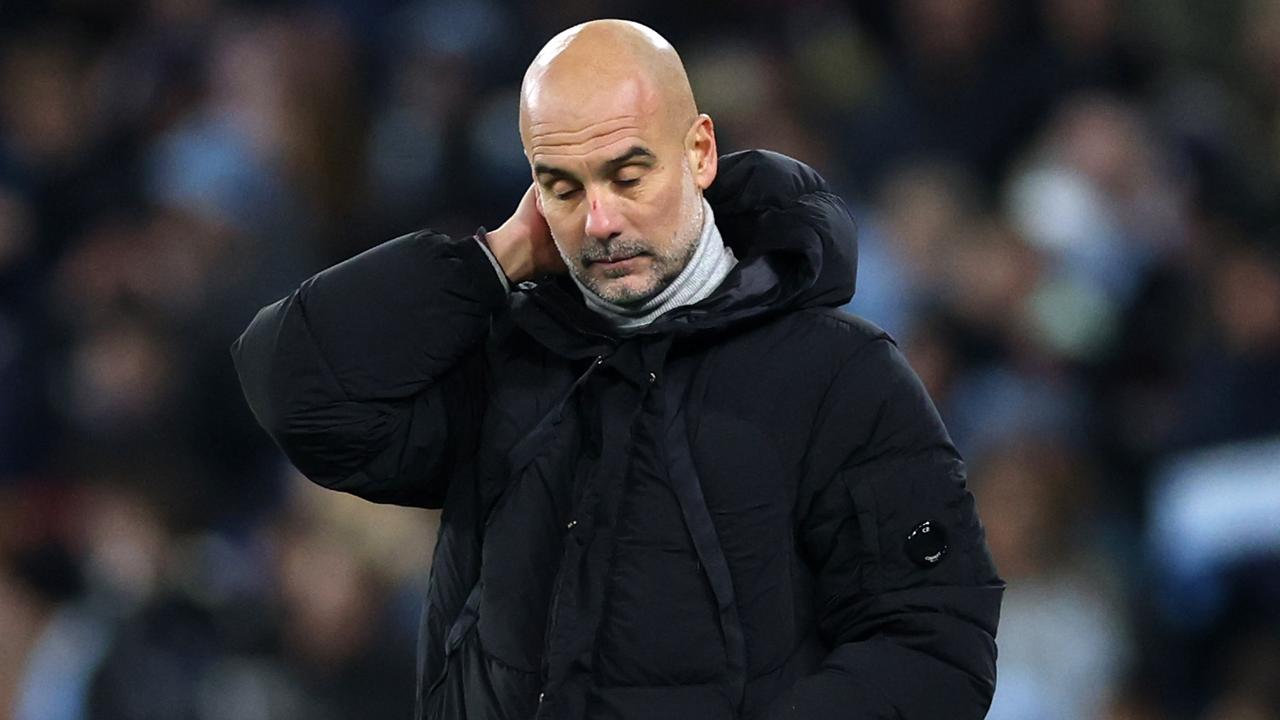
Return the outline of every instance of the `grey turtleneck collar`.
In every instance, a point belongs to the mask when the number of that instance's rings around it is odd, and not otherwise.
[[[571,275],[581,291],[587,307],[602,316],[618,329],[631,330],[646,326],[663,314],[676,308],[694,304],[707,297],[722,283],[737,262],[730,248],[726,246],[716,225],[712,208],[703,197],[703,223],[697,246],[687,265],[671,283],[655,296],[635,307],[624,307],[605,301]]]

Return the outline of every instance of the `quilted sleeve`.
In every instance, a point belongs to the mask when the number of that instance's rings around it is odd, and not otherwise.
[[[767,718],[840,719],[898,718],[916,720],[983,718],[995,690],[996,631],[1003,586],[988,552],[973,498],[966,488],[965,468],[922,384],[889,338],[882,335],[861,348],[844,366],[831,387],[814,434],[809,465],[812,487],[799,520],[804,554],[814,574],[820,632],[830,651],[819,671],[800,680],[767,711]]]
[[[324,487],[349,492],[373,501],[440,507],[454,461],[472,450],[484,403],[483,345],[493,313],[504,304],[506,293],[483,250],[471,237],[458,240],[422,232],[393,239],[317,274],[288,296],[262,309],[230,348],[244,393],[255,417],[302,473]]]

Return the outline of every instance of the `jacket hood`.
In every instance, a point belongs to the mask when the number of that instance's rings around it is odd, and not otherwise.
[[[814,169],[795,159],[770,151],[753,149],[721,157],[717,180],[705,191],[724,239],[739,260],[735,271],[705,303],[729,311],[755,307],[766,311],[816,306],[838,306],[847,303],[854,295],[857,260],[856,226],[844,202],[831,192],[825,181]]]
[[[739,262],[712,295],[693,305],[674,310],[633,334],[680,333],[727,327],[752,318],[808,307],[841,306],[854,295],[857,258],[855,223],[843,201],[832,193],[817,171],[797,160],[772,151],[752,150],[721,156],[716,179],[704,194],[715,212],[717,227]],[[557,330],[606,337],[616,332],[585,306],[575,286],[567,277],[535,284],[524,284],[512,297],[514,320],[551,347],[564,346],[546,334],[558,335]]]

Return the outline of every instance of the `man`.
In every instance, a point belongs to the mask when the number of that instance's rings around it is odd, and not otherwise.
[[[958,457],[919,382],[883,331],[834,309],[849,300],[854,288],[854,226],[843,205],[810,168],[780,155],[756,151],[718,158],[712,120],[698,113],[679,57],[660,35],[633,23],[597,20],[553,38],[532,63],[522,87],[519,128],[535,181],[509,220],[495,231],[456,241],[424,231],[388,242],[308,279],[296,293],[262,310],[233,349],[242,382],[256,416],[302,472],[321,485],[378,501],[444,508],[420,637],[418,718],[977,718],[984,715],[994,688],[995,632],[1002,584],[994,572]]]

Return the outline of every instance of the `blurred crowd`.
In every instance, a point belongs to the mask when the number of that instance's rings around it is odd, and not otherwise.
[[[9,0],[0,4],[0,720],[234,720],[407,718],[411,709],[418,606],[437,519],[432,512],[372,506],[301,481],[251,418],[239,391],[227,347],[257,311],[315,271],[386,239],[427,225],[457,235],[502,222],[530,179],[516,129],[518,85],[526,63],[553,33],[589,17],[626,17],[651,24],[681,51],[702,109],[715,119],[722,152],[766,146],[813,164],[847,201],[861,227],[859,290],[850,308],[889,329],[924,380],[965,457],[997,564],[1007,582],[993,720],[1263,720],[1280,712],[1280,0],[853,0],[745,0],[692,3],[478,0]]]

